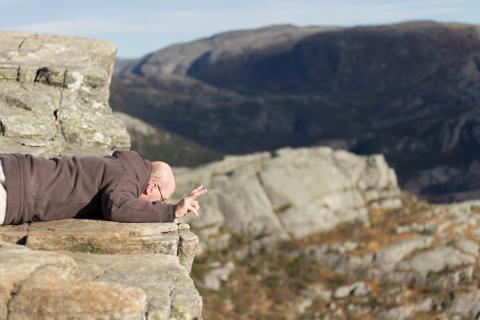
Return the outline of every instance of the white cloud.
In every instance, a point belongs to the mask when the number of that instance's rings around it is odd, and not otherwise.
[[[31,23],[11,26],[7,29],[43,33],[67,34],[109,39],[115,39],[122,54],[122,44],[117,41],[125,41],[125,47],[129,46],[133,38],[150,37],[157,42],[144,45],[154,48],[137,49],[146,52],[174,42],[186,41],[224,31],[257,27],[266,25],[290,23],[302,26],[309,25],[342,25],[347,26],[389,23],[412,20],[432,19],[446,21],[467,14],[472,7],[479,8],[477,0],[349,0],[246,0],[240,1],[206,0],[202,3],[195,0],[185,0],[180,3],[175,1],[158,2],[148,6],[140,2],[121,8],[117,6],[115,11],[97,12],[97,16],[92,16],[91,12],[87,12],[88,16],[61,14],[62,18],[49,20],[50,15],[41,13],[37,16],[44,20],[36,21]],[[15,0],[0,0],[0,4],[9,2]],[[138,39],[136,46],[141,45]]]
[[[224,6],[214,9],[210,7],[189,9],[182,9],[158,11],[137,11],[133,13],[127,13],[123,19],[120,15],[110,16],[66,19],[54,21],[43,21],[11,27],[11,29],[44,33],[91,34],[123,34],[150,33],[163,34],[167,33],[192,34],[206,33],[280,23],[291,23],[301,25],[348,25],[393,22],[404,20],[423,19],[433,19],[439,16],[445,16],[463,11],[456,5],[463,0],[407,0],[402,2],[390,0],[372,0],[360,2],[351,0],[340,0],[333,4],[332,1],[322,0],[281,1],[265,0],[254,4],[247,2],[242,6]]]
[[[12,27],[9,29],[13,29],[21,31],[26,31],[42,33],[55,33],[78,34],[86,34],[84,33],[93,34],[97,33],[104,34],[108,33],[137,32],[145,32],[145,26],[139,25],[135,25],[118,21],[105,19],[99,19],[85,18],[87,19],[67,20],[49,21],[34,23]]]

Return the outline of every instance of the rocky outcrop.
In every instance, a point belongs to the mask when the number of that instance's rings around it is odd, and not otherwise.
[[[202,145],[225,154],[249,153],[291,146],[327,145],[363,154],[381,153],[396,170],[400,185],[410,191],[436,201],[475,199],[480,193],[478,153],[480,144],[479,127],[480,39],[479,26],[425,21],[378,26],[345,28],[334,28],[279,26],[223,33],[215,36],[165,48],[124,64],[112,81],[112,107],[143,119],[154,125],[183,136]]]
[[[92,154],[105,154],[114,149],[128,149],[130,145],[129,138],[123,123],[113,115],[108,102],[111,77],[116,49],[114,45],[108,42],[83,38],[2,31],[0,35],[0,152],[9,153],[17,152],[48,156],[85,153]]]
[[[315,234],[333,229],[340,224],[348,222],[357,222],[368,225],[369,219],[367,207],[386,208],[399,208],[402,204],[395,173],[387,164],[381,155],[362,157],[343,151],[323,147],[306,149],[281,149],[274,153],[260,153],[246,156],[228,157],[221,161],[194,169],[176,169],[177,195],[182,196],[193,184],[204,184],[210,192],[201,200],[202,216],[189,221],[202,238],[202,244],[218,247],[226,246],[232,233],[257,242],[274,242],[292,238],[301,239]]]
[[[368,283],[369,288],[375,288],[382,294],[398,289],[396,301],[390,301],[370,292],[371,297],[375,296],[376,304],[375,308],[357,307],[357,312],[373,313],[377,319],[410,319],[422,314],[435,315],[441,319],[453,318],[466,319],[477,317],[480,311],[478,301],[477,275],[479,252],[479,234],[478,229],[480,218],[478,209],[480,205],[478,201],[462,203],[425,208],[418,212],[410,212],[410,216],[402,217],[402,227],[396,226],[394,213],[386,214],[382,222],[372,226],[374,230],[365,228],[364,232],[374,235],[363,239],[368,241],[358,242],[350,238],[343,243],[313,244],[304,248],[304,253],[319,263],[351,278],[360,279]],[[353,290],[344,297],[355,295]],[[415,297],[416,303],[409,302]]]
[[[479,303],[480,292],[478,288],[480,247],[480,201],[475,201],[445,205],[432,205],[421,202],[402,192],[402,206],[393,210],[367,205],[368,223],[347,222],[305,238],[285,240],[281,245],[264,250],[254,245],[245,250],[246,240],[238,243],[238,237],[234,237],[227,250],[211,251],[196,264],[197,272],[195,279],[202,293],[206,305],[216,305],[218,309],[206,311],[206,318],[221,311],[228,317],[257,316],[270,315],[276,318],[295,319],[299,318],[312,319],[475,319],[480,312]],[[280,300],[282,304],[271,304]],[[253,239],[251,244],[260,240]]]
[[[58,221],[34,223],[27,225],[0,227],[0,279],[0,319],[68,318],[137,319],[193,319],[201,317],[202,301],[189,275],[198,239],[184,224],[169,223],[163,224],[123,224],[111,222],[83,220],[62,220]]]
[[[62,220],[0,227],[0,319],[197,319],[201,317],[202,300],[189,274],[191,270],[198,239],[185,224],[124,224],[102,221],[74,220]],[[116,49],[111,43],[83,38],[11,32],[0,32],[0,153],[26,153],[44,156],[59,156],[69,154],[111,154],[112,150],[128,149],[131,143],[124,123],[113,114],[108,102],[110,83]]]

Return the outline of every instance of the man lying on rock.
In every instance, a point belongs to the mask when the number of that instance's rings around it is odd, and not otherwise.
[[[141,157],[138,153],[131,151],[115,151],[112,156],[98,157],[81,157],[77,156],[49,159],[20,154],[0,154],[0,225],[20,224],[32,221],[42,221],[75,218],[103,219],[120,222],[173,222],[175,218],[181,217],[190,212],[198,216],[200,207],[197,198],[208,191],[200,185],[176,204],[165,204],[166,200],[173,194],[175,187],[175,180],[171,167],[163,162],[151,162]]]

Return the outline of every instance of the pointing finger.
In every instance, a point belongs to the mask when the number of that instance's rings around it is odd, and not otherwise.
[[[204,194],[207,193],[207,189],[202,189],[195,192],[193,192],[189,195],[194,199],[195,199]]]

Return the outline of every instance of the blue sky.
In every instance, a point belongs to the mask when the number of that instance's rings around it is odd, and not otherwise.
[[[346,26],[379,24],[413,20],[431,20],[480,24],[480,0],[297,0],[144,0],[129,1],[97,0],[69,1],[45,0],[0,0],[0,30],[16,30],[40,33],[75,35],[107,40],[117,44],[119,57],[137,57],[174,43],[183,42],[212,35],[224,31],[258,27],[268,25],[289,23],[301,26],[312,25],[331,25]]]

